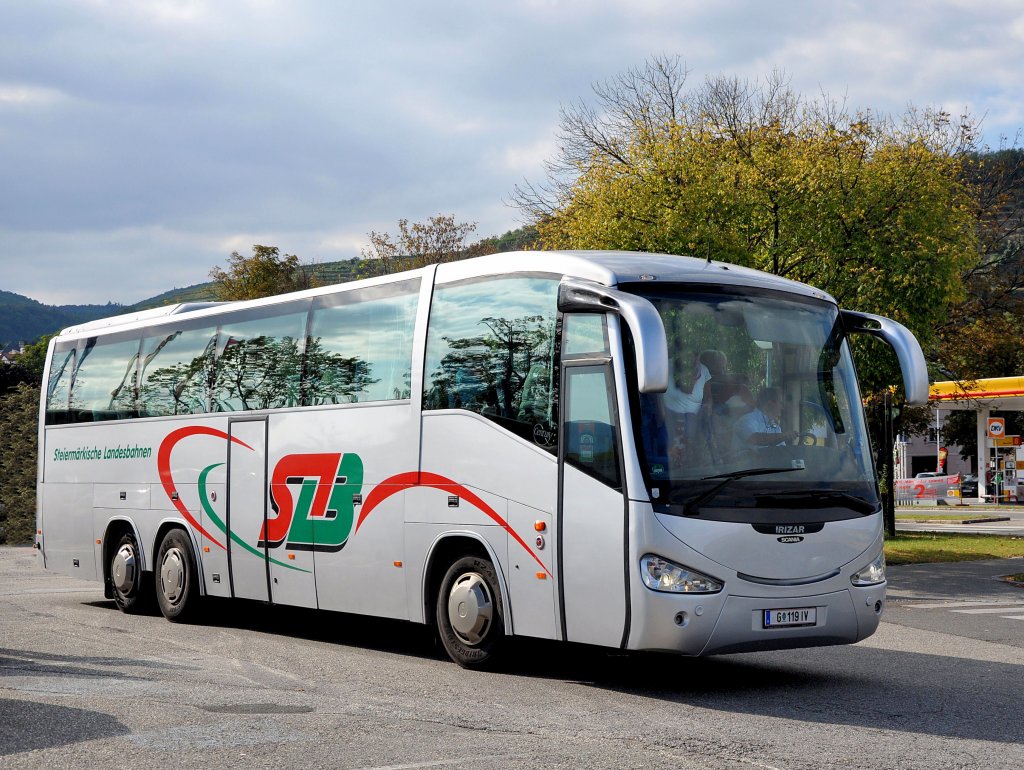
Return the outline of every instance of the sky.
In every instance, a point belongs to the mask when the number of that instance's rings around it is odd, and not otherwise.
[[[274,245],[302,260],[326,262],[358,256],[371,231],[397,233],[397,220],[422,221],[441,213],[478,225],[473,238],[502,234],[525,222],[509,201],[516,184],[544,181],[544,162],[556,153],[559,109],[581,100],[593,102],[593,86],[661,55],[681,57],[693,85],[719,75],[758,79],[782,69],[797,92],[845,99],[849,106],[900,115],[910,104],[980,117],[986,143],[996,148],[1004,135],[1012,146],[1024,122],[1024,3],[1014,0],[757,1],[725,0],[461,0],[0,0],[0,287],[50,304],[136,302],[170,289],[202,282],[235,251],[249,255],[253,244]]]

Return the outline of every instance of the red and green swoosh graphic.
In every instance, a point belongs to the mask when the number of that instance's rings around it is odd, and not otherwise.
[[[227,550],[224,544],[201,525],[178,495],[173,479],[170,463],[171,452],[176,444],[183,439],[199,435],[207,435],[225,439],[251,450],[252,446],[218,429],[202,426],[188,426],[171,432],[162,442],[158,452],[157,463],[161,482],[165,492],[176,508],[189,523],[209,541],[222,549]],[[199,500],[205,514],[222,535],[228,535],[226,525],[208,502],[206,480],[210,472],[224,463],[214,463],[201,470],[198,481]],[[264,552],[250,545],[232,531],[229,536],[231,540],[245,550],[262,559],[267,559],[276,565],[292,570],[306,572],[310,571],[272,558]]]
[[[509,523],[482,498],[464,485],[438,474],[416,471],[397,474],[378,483],[365,498],[353,526],[353,494],[358,493],[362,485],[362,462],[357,455],[346,453],[295,454],[282,457],[275,466],[270,493],[271,502],[278,516],[262,526],[257,547],[252,545],[227,528],[226,524],[208,502],[207,479],[210,473],[225,463],[217,462],[202,468],[197,481],[200,504],[208,520],[217,530],[216,534],[209,532],[183,502],[175,484],[171,467],[171,454],[177,444],[188,437],[205,436],[222,439],[253,451],[251,446],[219,429],[202,426],[187,426],[173,431],[164,438],[158,450],[157,463],[161,483],[166,494],[183,518],[209,542],[224,550],[228,538],[244,550],[283,568],[304,572],[310,571],[273,558],[261,546],[272,548],[287,544],[289,548],[332,551],[340,550],[350,536],[355,535],[374,510],[387,499],[415,487],[430,487],[456,496],[472,505],[501,527],[532,557],[549,577],[552,573]],[[313,537],[313,522],[317,522],[328,535],[318,546]],[[287,484],[299,486],[298,498],[293,500]]]
[[[355,527],[356,532],[374,509],[382,502],[393,495],[413,487],[423,486],[438,489],[457,496],[471,504],[501,526],[519,545],[523,547],[549,576],[552,576],[548,569],[521,537],[490,505],[469,489],[446,477],[428,472],[407,472],[390,477],[374,488],[367,497],[363,505]]]

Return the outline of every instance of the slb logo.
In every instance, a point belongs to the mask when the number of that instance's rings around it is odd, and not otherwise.
[[[356,453],[286,454],[275,466],[271,480],[270,500],[277,517],[268,521],[260,533],[258,546],[274,548],[286,543],[287,548],[298,550],[337,551],[343,547],[351,533],[354,520],[354,496],[359,495],[362,489],[363,467],[360,457]]]

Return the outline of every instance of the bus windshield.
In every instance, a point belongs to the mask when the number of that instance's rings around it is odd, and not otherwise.
[[[663,321],[668,342],[670,381],[665,394],[638,394],[633,401],[640,407],[636,424],[641,462],[656,507],[666,513],[732,521],[770,522],[783,511],[799,510],[803,522],[850,518],[876,512],[879,505],[863,414],[851,356],[835,304],[798,295],[717,287],[652,287],[645,285],[628,288],[652,301]]]

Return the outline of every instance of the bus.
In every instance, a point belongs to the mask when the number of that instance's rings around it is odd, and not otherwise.
[[[491,665],[512,635],[690,656],[856,642],[875,632],[885,604],[882,507],[848,338],[861,333],[885,340],[895,349],[909,403],[925,403],[928,385],[922,349],[907,328],[885,318],[843,309],[824,291],[765,273],[709,260],[641,253],[552,251],[495,254],[349,283],[243,302],[183,304],[86,323],[63,330],[50,341],[40,411],[36,546],[46,570],[101,581],[106,597],[129,614],[156,603],[167,620],[186,621],[206,597],[245,598],[252,613],[274,603],[431,624],[450,658],[466,668]]]

